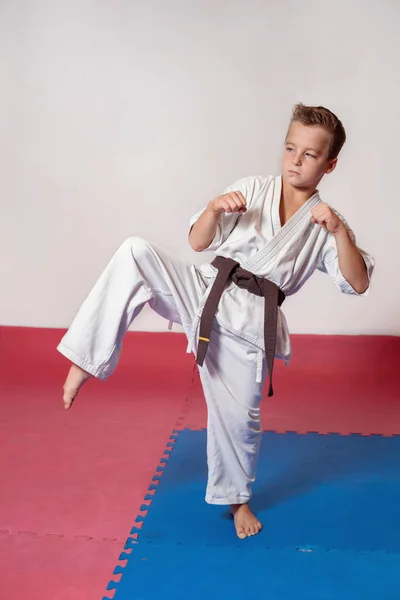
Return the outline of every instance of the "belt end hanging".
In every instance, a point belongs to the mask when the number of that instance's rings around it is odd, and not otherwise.
[[[209,338],[201,337],[199,337],[197,353],[196,359],[196,363],[200,366],[203,366],[204,361],[205,357],[208,347],[209,342]]]

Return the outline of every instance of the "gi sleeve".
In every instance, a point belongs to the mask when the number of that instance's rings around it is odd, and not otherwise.
[[[336,241],[334,235],[329,234],[328,239],[323,249],[320,263],[317,268],[322,272],[327,273],[339,289],[343,293],[361,296],[367,296],[370,291],[370,283],[375,264],[373,257],[357,246],[357,248],[364,260],[366,266],[368,279],[368,287],[363,293],[359,294],[348,282],[344,277],[339,267],[339,262]],[[354,232],[352,231],[344,218],[338,213],[337,213],[347,228],[349,235],[354,244],[356,244],[356,240]]]

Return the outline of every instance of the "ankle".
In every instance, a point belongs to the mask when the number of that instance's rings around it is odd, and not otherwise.
[[[230,507],[232,512],[236,512],[237,510],[245,508],[249,508],[249,504],[247,501],[246,503],[236,504],[234,504],[230,505]]]

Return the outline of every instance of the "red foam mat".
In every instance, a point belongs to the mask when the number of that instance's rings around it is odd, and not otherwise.
[[[3,481],[0,497],[0,585],[6,600],[97,600],[103,595],[126,537],[139,509],[173,428],[183,426],[202,427],[206,426],[206,413],[193,357],[185,353],[186,341],[182,334],[128,333],[117,373],[105,383],[92,380],[87,383],[72,410],[64,411],[61,400],[63,383],[69,363],[54,350],[64,331],[5,327],[0,327],[0,467]],[[294,358],[289,369],[276,363],[275,398],[263,401],[263,420],[265,429],[304,431],[308,430],[391,434],[400,432],[399,338],[345,338],[293,336]]]
[[[56,600],[98,599],[102,596],[118,557],[174,427],[182,424],[180,419],[193,377],[193,357],[185,353],[185,338],[179,334],[129,333],[126,339],[119,368],[106,383],[89,380],[71,411],[64,411],[62,404],[62,386],[69,362],[54,350],[63,331],[10,328],[0,328],[0,399],[1,405],[0,438],[0,468],[2,476],[0,503],[0,584],[7,600]]]
[[[19,535],[0,535],[0,581],[3,597],[8,600],[100,600],[103,596],[107,580],[111,575],[120,553],[121,543],[75,539],[51,536],[39,537],[23,533]]]

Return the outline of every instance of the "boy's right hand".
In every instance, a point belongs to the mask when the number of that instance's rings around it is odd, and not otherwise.
[[[246,200],[241,192],[231,192],[220,196],[210,202],[208,206],[214,213],[219,215],[223,213],[245,213],[247,209]]]

